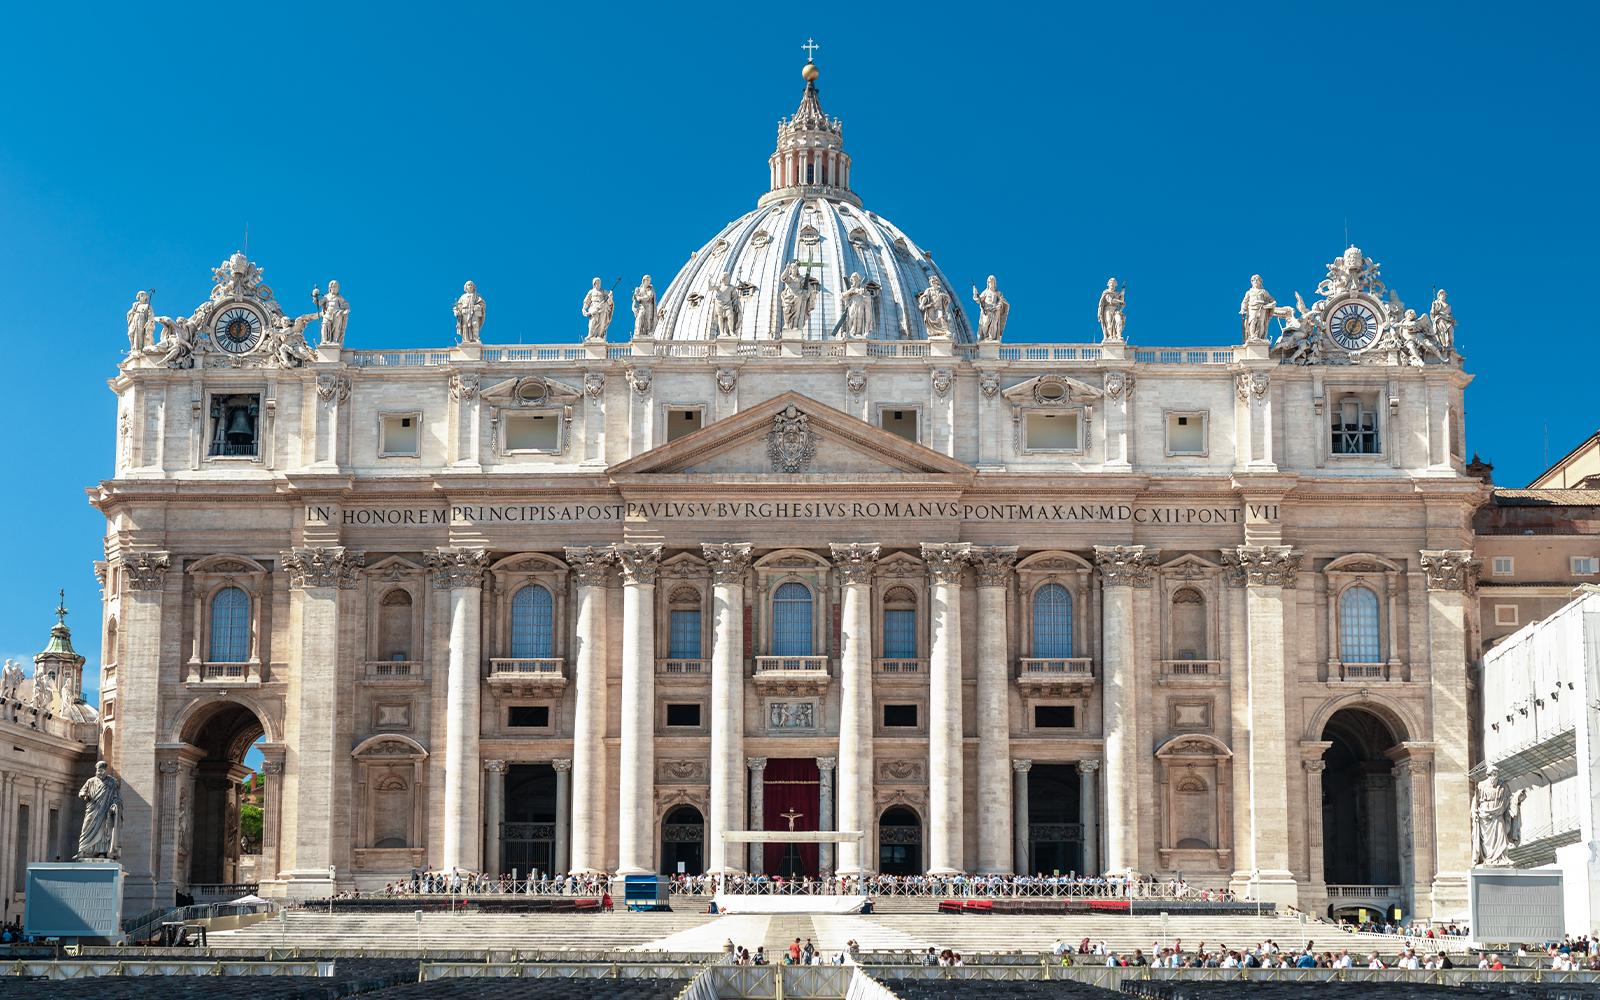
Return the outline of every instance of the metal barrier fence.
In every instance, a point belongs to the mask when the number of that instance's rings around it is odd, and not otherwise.
[[[1143,981],[1299,982],[1366,982],[1435,984],[1456,987],[1478,983],[1570,983],[1590,985],[1600,983],[1600,972],[1563,972],[1534,969],[1481,970],[1477,969],[1423,970],[1377,969],[1258,969],[1119,967],[1084,965],[1065,967],[1042,964],[1031,966],[968,965],[959,967],[893,966],[871,966],[864,969],[874,977],[889,984],[897,980],[967,979],[1024,981],[1071,980],[1108,989],[1137,993],[1136,983]]]
[[[306,976],[331,977],[334,973],[334,962],[309,960],[289,961],[158,960],[110,960],[77,959],[54,961],[22,961],[0,964],[0,975],[59,980],[114,976]]]
[[[68,953],[80,958],[106,960],[110,959],[147,960],[170,958],[194,961],[210,960],[257,961],[264,960],[274,962],[349,959],[401,959],[435,963],[514,964],[519,963],[610,964],[625,963],[705,965],[725,957],[722,952],[646,952],[611,949],[551,949],[495,948],[269,946],[265,947],[129,948],[102,946],[80,946]],[[0,970],[10,964],[0,960]]]
[[[691,980],[701,974],[702,966],[684,963],[622,962],[602,963],[558,962],[546,963],[510,962],[435,962],[421,964],[419,972],[420,981],[453,978],[615,978],[620,979],[643,978]]]
[[[714,876],[672,877],[671,894],[708,897],[720,891],[762,895],[870,895],[886,897],[968,898],[991,899],[1034,898],[1130,899],[1246,902],[1220,890],[1204,890],[1169,882],[1114,882],[1060,879],[905,878],[885,877],[798,881],[745,876],[729,877],[722,889]],[[558,897],[594,897],[616,888],[611,881],[592,879],[508,879],[464,880],[459,887],[418,888],[411,884],[391,890],[363,894],[363,898],[464,897],[524,895]],[[297,900],[311,906],[328,901],[324,898]]]

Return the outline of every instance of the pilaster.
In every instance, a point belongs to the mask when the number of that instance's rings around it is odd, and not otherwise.
[[[1475,588],[1480,563],[1470,549],[1420,551],[1420,563],[1427,576],[1429,675],[1433,749],[1433,794],[1437,867],[1430,896],[1435,919],[1463,908],[1467,901],[1467,876],[1471,863],[1470,839],[1463,832],[1471,830],[1471,785],[1467,778],[1470,725],[1466,663],[1466,601]]]
[[[614,551],[624,580],[619,803],[619,875],[654,873],[654,743],[655,595],[662,545],[617,544]]]
[[[482,579],[490,559],[485,549],[443,548],[424,554],[424,561],[434,575],[434,590],[447,592],[450,610],[447,687],[443,850],[438,863],[445,869],[479,870],[481,776],[478,752],[480,725],[480,654]]]
[[[120,599],[122,650],[118,665],[119,720],[117,724],[116,774],[123,784],[121,859],[124,869],[124,911],[133,915],[172,901],[169,886],[158,893],[155,879],[158,868],[154,805],[159,793],[157,763],[150,749],[158,742],[162,651],[170,635],[176,647],[176,637],[164,629],[165,593],[171,561],[167,551],[144,551],[123,555],[121,562],[124,591]],[[181,604],[181,574],[172,574],[173,608]]]
[[[571,873],[576,874],[604,874],[607,806],[611,799],[607,789],[605,746],[608,704],[606,670],[607,662],[607,569],[614,560],[612,546],[566,547],[567,561],[573,570],[577,587],[574,716],[571,812]]]
[[[745,597],[745,577],[753,555],[750,543],[704,543],[703,550],[713,577],[713,618],[710,806],[705,828],[708,873],[738,871],[739,855],[729,855],[720,833],[741,830],[745,821],[745,774],[743,744],[744,641],[743,616]]]
[[[841,593],[839,738],[837,788],[837,828],[841,830],[869,830],[873,810],[872,651],[870,584],[880,550],[876,543],[833,543],[830,547]],[[849,841],[838,844],[837,874],[844,876],[862,875],[873,866],[871,856],[865,856],[866,847]]]

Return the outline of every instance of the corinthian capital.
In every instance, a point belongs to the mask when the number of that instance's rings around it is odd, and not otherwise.
[[[663,546],[659,544],[651,545],[628,543],[614,545],[615,555],[626,584],[652,586],[656,583]]]
[[[968,558],[977,571],[977,587],[1003,587],[1008,585],[1013,573],[1017,550],[1017,546],[973,546],[969,549]]]
[[[1253,586],[1274,586],[1288,588],[1294,588],[1303,554],[1287,546],[1242,545],[1233,550],[1224,549],[1221,553],[1222,562],[1228,567],[1234,580]]]
[[[297,548],[280,553],[281,563],[290,576],[290,589],[297,590],[326,588],[353,589],[356,584],[356,572],[365,562],[365,552],[347,550],[341,546]]]
[[[971,549],[970,543],[923,543],[921,547],[922,556],[928,567],[930,582],[937,584],[959,584],[964,563],[968,560]]]
[[[1473,550],[1420,550],[1420,562],[1427,575],[1429,589],[1435,591],[1470,591],[1475,583],[1481,563],[1475,559]]]
[[[481,587],[484,572],[489,562],[488,552],[480,548],[462,548],[444,547],[435,552],[424,553],[424,562],[434,573],[434,586],[436,590],[473,589]]]
[[[1159,550],[1140,545],[1098,546],[1094,546],[1094,559],[1105,587],[1129,587],[1145,589],[1151,587],[1152,571],[1159,558]]]
[[[752,560],[752,547],[750,543],[702,543],[705,557],[712,570],[714,585],[731,586],[741,585]]]
[[[163,589],[166,573],[170,566],[170,558],[167,552],[140,552],[123,558],[122,563],[125,582],[129,589],[137,591],[158,591]]]
[[[567,560],[573,571],[579,588],[603,588],[606,583],[607,568],[615,559],[614,546],[592,546],[590,547],[566,547],[565,552]]]
[[[830,546],[835,568],[839,575],[841,585],[858,585],[870,583],[875,565],[879,557],[880,547],[877,543],[834,543]]]

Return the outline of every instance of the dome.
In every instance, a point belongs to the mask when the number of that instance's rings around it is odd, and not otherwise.
[[[872,294],[870,340],[927,340],[930,333],[917,299],[936,279],[949,296],[949,335],[958,343],[973,343],[973,331],[959,303],[961,297],[930,257],[893,224],[865,208],[850,187],[850,160],[843,148],[841,123],[822,112],[814,78],[809,79],[796,116],[780,121],[777,150],[769,160],[771,187],[754,210],[729,224],[692,256],[661,295],[655,337],[661,340],[704,341],[718,337],[719,313],[711,301],[725,278],[738,294],[737,334],[740,340],[833,339],[841,334],[842,298],[854,274]]]

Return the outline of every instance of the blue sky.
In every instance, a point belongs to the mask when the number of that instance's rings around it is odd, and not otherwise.
[[[930,251],[957,283],[995,273],[1013,305],[1008,341],[1094,341],[1097,292],[1111,275],[1129,281],[1128,337],[1140,346],[1236,343],[1238,302],[1253,272],[1283,301],[1312,290],[1350,233],[1409,304],[1449,289],[1469,372],[1467,445],[1495,463],[1498,483],[1521,486],[1554,459],[1595,430],[1592,289],[1596,261],[1596,4],[1001,4],[735,5],[234,5],[22,4],[8,10],[0,105],[0,326],[6,335],[0,531],[9,571],[0,575],[0,656],[30,659],[45,643],[58,588],[65,586],[78,650],[98,663],[96,559],[104,526],[82,492],[111,471],[115,401],[105,384],[126,345],[123,316],[136,290],[154,288],[157,313],[184,315],[208,293],[210,269],[244,242],[288,308],[336,277],[353,306],[347,342],[354,347],[445,346],[452,338],[451,300],[471,277],[492,305],[486,340],[571,343],[582,335],[578,306],[590,277],[655,275],[659,287],[727,221],[750,209],[763,189],[777,121],[799,103],[804,40],[816,38],[823,108],[843,119],[857,192]]]

